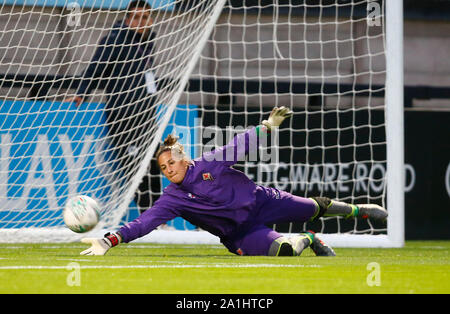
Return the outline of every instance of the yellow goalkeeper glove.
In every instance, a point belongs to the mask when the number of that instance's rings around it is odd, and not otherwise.
[[[270,114],[268,119],[267,120],[263,120],[262,123],[265,127],[266,126],[269,131],[273,129],[274,128],[279,127],[284,120],[284,119],[289,117],[293,115],[293,113],[290,109],[283,106],[279,107],[274,107]]]

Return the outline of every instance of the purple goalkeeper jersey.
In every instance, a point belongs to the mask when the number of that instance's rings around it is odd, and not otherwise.
[[[243,160],[248,153],[254,151],[258,146],[258,136],[259,132],[266,134],[265,126],[258,126],[238,135],[228,144],[212,152],[206,153],[199,158],[192,161],[181,184],[172,183],[164,189],[163,193],[153,206],[134,220],[119,229],[123,242],[129,242],[149,233],[160,225],[176,217],[180,217],[222,239],[226,238],[236,233],[238,229],[251,220],[256,208],[256,193],[258,186],[242,172],[230,167],[238,161]]]

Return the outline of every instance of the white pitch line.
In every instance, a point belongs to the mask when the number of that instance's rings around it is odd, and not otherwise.
[[[80,265],[79,268],[82,269],[140,269],[175,268],[262,268],[306,268],[317,268],[321,265],[294,265],[272,264],[215,264],[213,265]],[[55,266],[33,265],[20,265],[16,266],[0,266],[0,270],[24,270],[35,269],[39,270],[44,269],[60,269],[73,270],[73,266]]]

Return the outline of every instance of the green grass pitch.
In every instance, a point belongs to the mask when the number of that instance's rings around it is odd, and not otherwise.
[[[0,293],[113,293],[180,294],[264,294],[343,293],[347,294],[360,293],[450,293],[450,241],[408,241],[404,248],[388,249],[336,248],[337,257],[314,257],[310,248],[299,257],[242,257],[231,254],[222,246],[200,245],[124,244],[110,250],[106,256],[80,256],[79,252],[88,246],[81,243],[55,244],[0,244]]]

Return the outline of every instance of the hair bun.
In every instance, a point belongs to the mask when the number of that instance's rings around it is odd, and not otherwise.
[[[178,137],[174,135],[170,134],[165,138],[164,142],[163,140],[163,145],[161,145],[156,154],[156,159],[158,160],[161,154],[167,151],[169,151],[172,153],[172,157],[180,159],[184,159],[188,160],[188,159],[184,151],[184,148],[182,144],[178,142]]]
[[[169,134],[164,141],[164,146],[172,146],[176,144],[178,140],[178,137],[175,136],[171,134]]]

